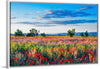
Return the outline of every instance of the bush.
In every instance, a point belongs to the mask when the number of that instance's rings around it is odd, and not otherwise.
[[[79,34],[82,36],[84,36],[83,32]]]
[[[21,30],[17,29],[16,33],[15,31],[15,36],[24,36],[23,32]]]
[[[71,37],[73,37],[75,33],[75,29],[71,29],[73,30],[68,30],[67,35]]]
[[[88,37],[88,31],[86,31],[85,34],[86,37]]]
[[[26,35],[26,36],[30,37],[31,36],[38,36],[39,31],[33,28],[29,31],[31,32]]]
[[[45,33],[41,33],[41,36],[45,37],[47,35]]]

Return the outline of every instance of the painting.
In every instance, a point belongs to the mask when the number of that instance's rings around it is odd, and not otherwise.
[[[97,24],[98,18],[98,5],[96,4],[77,4],[59,3],[46,3],[18,2],[10,2],[10,66],[23,66],[50,65],[54,65],[73,64],[81,64],[98,63],[98,47],[97,43],[98,33],[98,22]]]

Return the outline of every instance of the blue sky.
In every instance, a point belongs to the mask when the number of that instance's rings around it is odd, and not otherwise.
[[[91,5],[87,4],[89,5],[83,4],[57,4],[51,3],[53,4],[49,3],[27,3],[11,2],[11,33],[13,33],[18,29],[22,30],[24,33],[28,33],[31,28],[37,28],[35,29],[40,30],[40,33],[44,33],[43,32],[51,34],[49,33],[65,33],[70,29],[71,29],[75,28],[76,32],[85,32],[86,30],[90,32],[97,32],[97,5]]]

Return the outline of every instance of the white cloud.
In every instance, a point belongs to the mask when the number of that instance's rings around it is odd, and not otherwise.
[[[21,24],[16,24],[18,25],[11,24],[11,33],[13,33],[18,29],[22,30],[24,33],[28,33],[31,28],[37,28],[35,29],[40,30],[40,33],[44,32],[49,34],[52,33],[50,34],[57,33],[67,33],[68,30],[71,29],[75,28],[76,32],[85,32],[87,30],[89,32],[97,32],[97,23],[87,23],[83,24],[79,23],[81,24],[75,24],[63,25],[49,26],[50,27],[46,26],[48,27],[44,26],[46,27],[42,26],[29,25]]]

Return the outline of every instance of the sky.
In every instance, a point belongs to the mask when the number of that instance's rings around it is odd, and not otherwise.
[[[11,23],[11,33],[13,34],[18,29],[19,29],[25,33],[29,33],[29,30],[33,28],[34,28],[40,31],[40,33],[54,34],[55,33],[67,33],[68,30],[75,29],[76,32],[86,32],[84,31],[93,32],[97,32],[97,5],[93,4],[95,5],[87,4],[64,4],[48,3],[29,3],[15,2],[11,2],[10,5],[11,17],[10,15]]]

